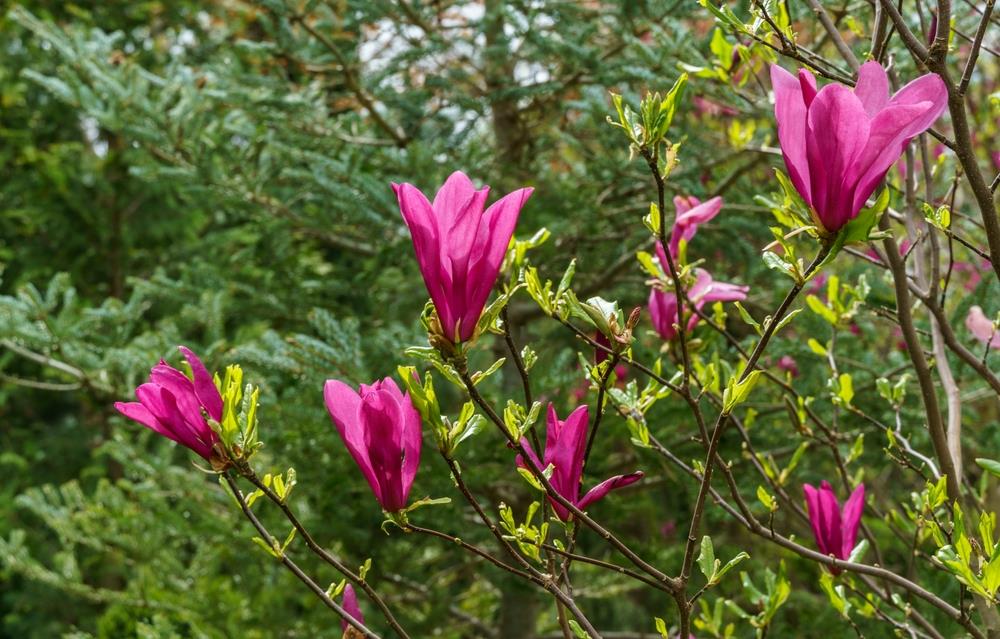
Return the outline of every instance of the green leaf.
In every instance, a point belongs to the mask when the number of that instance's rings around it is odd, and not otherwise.
[[[786,274],[797,283],[801,283],[802,277],[798,270],[797,266],[787,261],[782,257],[771,251],[765,251],[762,256],[765,264],[769,269],[776,270]]]
[[[743,551],[742,551],[729,561],[718,570],[713,581],[718,582],[731,570],[744,560],[749,559],[749,554]]]
[[[861,539],[852,550],[847,560],[848,562],[855,563],[859,563],[866,553],[870,544],[867,539]]]
[[[778,506],[772,495],[771,496],[762,485],[758,485],[756,495],[761,504],[770,512],[775,512]]]
[[[791,322],[798,314],[802,312],[802,309],[794,309],[786,314],[778,324],[776,327],[774,332],[776,333],[781,330]]]
[[[702,539],[700,547],[700,551],[697,562],[702,573],[710,583],[712,582],[718,568],[718,561],[715,557],[713,544],[710,537],[706,535]]]
[[[408,513],[423,507],[452,503],[450,497],[434,498],[425,497],[410,504],[404,511],[404,513]]]
[[[939,229],[946,230],[950,228],[951,216],[951,210],[947,205],[943,205],[935,209],[931,204],[925,202],[922,207],[925,219],[931,224]]]
[[[828,307],[816,296],[811,294],[806,297],[807,304],[812,311],[820,316],[831,325],[836,325],[839,319],[837,314],[832,309]]]
[[[1000,461],[986,458],[976,458],[975,460],[976,464],[994,476],[1000,477]]]
[[[807,345],[812,352],[822,357],[826,357],[828,353],[827,349],[814,338],[809,338],[807,341]]]
[[[544,487],[530,470],[526,468],[518,467],[517,471],[522,478],[529,483],[532,487],[541,492],[545,492]]]
[[[574,634],[577,639],[590,639],[590,635],[583,629],[577,621],[570,619],[568,623]]]
[[[471,378],[474,385],[478,385],[482,381],[500,369],[507,359],[502,357],[496,361],[485,371],[478,371],[472,374]]]
[[[851,375],[847,373],[841,373],[838,378],[838,386],[837,397],[842,400],[843,404],[849,406],[854,396],[853,383]]]
[[[761,326],[750,314],[741,303],[740,301],[735,301],[734,304],[738,311],[743,321],[754,328],[758,335],[763,335],[763,330]]]
[[[662,217],[658,205],[655,203],[650,203],[649,213],[643,217],[643,222],[646,227],[654,236],[658,236],[660,232],[660,227],[662,223]]]
[[[747,400],[750,394],[761,374],[761,370],[754,370],[748,374],[742,382],[738,382],[736,376],[731,377],[723,395],[723,410],[726,414],[730,414],[735,408]]]
[[[864,433],[860,433],[855,440],[845,461],[845,464],[849,464],[860,457],[863,452],[864,446]]]
[[[266,542],[262,538],[258,537],[253,537],[251,540],[256,544],[262,548],[269,554],[276,559],[280,559],[281,555],[279,550]]]

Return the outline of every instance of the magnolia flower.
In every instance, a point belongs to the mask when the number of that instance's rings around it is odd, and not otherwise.
[[[341,606],[353,618],[360,623],[364,624],[364,618],[360,608],[356,594],[353,585],[349,584],[344,588]],[[343,635],[343,639],[351,639],[363,636],[344,619],[342,619],[341,624]]]
[[[641,479],[643,472],[614,476],[595,486],[581,498],[579,497],[589,421],[589,412],[587,406],[578,407],[563,421],[558,419],[554,406],[550,403],[548,407],[545,451],[540,461],[527,439],[522,438],[521,443],[533,463],[540,471],[552,464],[553,470],[550,479],[551,485],[558,494],[581,510],[604,497],[612,490],[627,486]],[[550,502],[557,516],[563,521],[568,521],[572,515],[564,506],[550,497]],[[525,461],[519,454],[516,461],[518,467],[527,468]]]
[[[710,273],[704,269],[698,268],[695,271],[695,283],[687,291],[687,296],[694,304],[699,311],[707,304],[719,301],[736,301],[745,300],[749,287],[714,281]],[[655,287],[651,289],[648,303],[651,322],[658,333],[664,340],[672,340],[678,335],[674,325],[679,323],[677,297],[673,291],[664,291]],[[692,312],[687,324],[687,332],[693,330],[700,318],[697,314]],[[666,258],[661,245],[656,245],[661,265],[666,265]],[[691,311],[686,305],[685,310]]]
[[[599,345],[607,349],[612,349],[612,344],[605,334],[599,331],[594,336],[594,341]],[[605,349],[595,347],[595,363],[599,365],[605,361],[610,355]]]
[[[149,381],[136,388],[135,392],[138,402],[116,402],[115,407],[121,414],[190,449],[209,462],[213,456],[213,447],[220,439],[206,420],[206,416],[217,422],[222,420],[223,401],[211,375],[196,355],[186,347],[180,345],[179,349],[191,368],[193,378],[161,361],[151,369]]]
[[[703,203],[697,198],[693,196],[686,197],[676,196],[673,200],[676,212],[674,224],[670,239],[669,249],[671,257],[676,260],[679,253],[679,246],[682,239],[686,242],[690,241],[697,231],[699,225],[709,221],[719,213],[722,207],[722,198],[718,196],[714,197]],[[661,263],[666,267],[666,261]]]
[[[960,261],[955,261],[953,265],[953,271],[961,273],[965,273],[967,277],[963,287],[968,292],[973,292],[978,286],[982,279],[982,275],[979,268],[976,264],[970,262]]]
[[[1000,349],[1000,332],[991,319],[987,317],[980,306],[976,305],[970,308],[965,321],[965,325],[975,338],[987,345],[992,349]]]
[[[398,512],[406,507],[409,493],[419,465],[421,446],[421,420],[408,395],[403,393],[390,377],[370,385],[361,384],[359,391],[338,380],[327,380],[324,389],[324,399],[333,423],[344,443],[368,482],[377,500],[386,512]]]
[[[828,233],[834,233],[857,215],[891,166],[896,162],[911,139],[927,130],[945,109],[947,100],[946,86],[937,74],[928,74],[914,80],[890,97],[888,77],[879,63],[870,60],[859,68],[857,86],[853,89],[840,84],[830,84],[817,91],[815,77],[808,71],[800,68],[797,78],[775,64],[770,69],[775,96],[775,115],[781,149],[791,182],[809,206],[816,223]]]
[[[830,484],[824,480],[818,490],[809,484],[803,485],[811,525],[818,548],[824,555],[831,555],[846,562],[854,548],[864,505],[865,486],[861,483],[853,492],[845,503],[842,509]],[[839,574],[839,569],[830,566],[832,574]]]
[[[477,323],[497,277],[521,209],[534,189],[524,187],[504,196],[484,211],[489,187],[477,190],[463,172],[455,172],[448,178],[431,203],[420,190],[408,183],[392,185],[397,197],[402,215],[410,231],[417,259],[426,287],[435,307],[443,336],[452,343],[468,341],[474,336]]]
[[[778,360],[777,366],[779,369],[788,373],[793,377],[799,376],[800,372],[795,359],[789,355],[784,355]]]
[[[700,95],[696,95],[692,99],[695,115],[700,118],[704,116],[715,118],[726,116],[735,116],[739,114],[738,110],[730,106],[719,103]]]

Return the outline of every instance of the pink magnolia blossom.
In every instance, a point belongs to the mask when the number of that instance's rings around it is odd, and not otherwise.
[[[483,212],[490,187],[477,190],[465,174],[459,171],[451,174],[437,193],[432,204],[413,184],[393,184],[402,215],[410,231],[418,263],[428,292],[433,302],[445,337],[454,343],[467,341],[473,337],[477,323],[496,280],[521,210],[534,189],[528,188],[519,189],[501,198]]]
[[[532,461],[538,469],[543,470],[549,465],[553,466],[550,482],[555,491],[579,509],[584,510],[591,504],[601,499],[611,491],[635,483],[644,475],[641,471],[612,477],[591,488],[582,498],[579,498],[589,422],[589,411],[587,406],[580,406],[563,421],[558,419],[554,406],[550,403],[548,407],[545,449],[541,461],[527,440],[522,438],[521,443]],[[563,521],[568,521],[573,515],[562,505],[550,497],[550,502],[557,516]],[[522,456],[518,455],[516,462],[520,468],[528,467]]]
[[[687,295],[699,311],[707,304],[719,301],[745,300],[749,287],[714,281],[710,273],[704,269],[698,268],[695,271],[696,282],[687,291]],[[654,287],[651,290],[648,303],[651,322],[658,333],[664,340],[672,340],[678,335],[673,325],[679,323],[677,297],[673,291],[664,291]],[[687,331],[693,330],[700,318],[696,313],[692,313],[687,325]],[[661,245],[657,245],[657,251],[661,264],[666,265],[666,258]],[[689,308],[684,309],[690,313]]]
[[[346,612],[358,622],[363,624],[364,620],[355,591],[352,585],[348,583],[343,592],[341,606]],[[352,636],[350,631],[353,627],[343,618],[341,622],[342,631],[345,638]],[[354,635],[361,636],[355,630]]]
[[[965,325],[975,338],[987,345],[992,349],[1000,349],[1000,331],[998,331],[989,317],[987,317],[980,306],[976,305],[970,308],[965,321]]]
[[[607,336],[599,331],[594,334],[594,341],[599,345],[607,349],[611,349],[612,345]],[[599,365],[605,361],[610,355],[607,351],[601,348],[595,348],[595,363]]]
[[[778,360],[777,366],[779,369],[788,373],[793,377],[797,377],[800,373],[796,360],[789,355],[784,355]]]
[[[721,210],[723,202],[721,197],[716,196],[703,203],[697,198],[693,196],[686,197],[676,196],[673,200],[676,211],[675,219],[669,245],[671,257],[676,260],[679,254],[679,246],[682,239],[686,242],[690,241],[697,231],[698,227],[714,218]],[[662,262],[665,268],[667,263]]]
[[[700,95],[695,95],[692,99],[695,113],[697,117],[709,116],[709,118],[716,118],[724,116],[735,116],[739,114],[738,110],[732,107],[712,100]]]
[[[121,414],[190,449],[209,462],[212,458],[214,446],[220,439],[206,420],[205,415],[217,422],[222,419],[223,401],[211,375],[197,356],[185,346],[179,346],[180,350],[192,370],[193,379],[162,361],[151,369],[148,382],[137,387],[135,392],[138,402],[116,402],[115,407]]]
[[[817,91],[816,79],[808,70],[800,69],[797,78],[775,64],[770,69],[775,98],[775,115],[781,149],[791,182],[810,207],[817,224],[830,233],[834,233],[856,216],[912,138],[927,130],[945,109],[947,98],[946,88],[940,77],[935,74],[921,76],[890,97],[887,74],[879,63],[872,61],[862,64],[855,89],[834,82]]]
[[[386,512],[398,512],[406,507],[409,493],[419,465],[421,446],[421,420],[408,395],[403,393],[390,377],[370,385],[362,384],[358,391],[338,380],[327,380],[324,389],[325,403],[333,423],[344,443],[368,482],[377,500]]]
[[[963,286],[966,291],[970,292],[974,291],[982,280],[982,275],[980,270],[974,263],[962,261],[955,261],[953,265],[953,270],[958,273],[963,273],[967,275],[966,280]]]
[[[830,484],[824,480],[818,489],[808,484],[803,485],[811,525],[819,551],[826,555],[831,555],[842,560],[848,559],[855,545],[864,505],[865,488],[863,484],[858,485],[844,504],[842,509]],[[839,574],[839,569],[830,567],[832,573]]]

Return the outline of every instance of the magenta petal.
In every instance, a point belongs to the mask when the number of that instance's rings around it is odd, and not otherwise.
[[[817,84],[815,76],[807,68],[800,68],[797,75],[806,109],[810,107],[817,94]]]
[[[676,214],[679,216],[694,207],[700,204],[700,200],[693,196],[684,197],[678,195],[673,198]]]
[[[677,221],[684,226],[702,224],[714,218],[721,210],[723,203],[721,196],[716,196],[691,208],[684,212],[678,212]]]
[[[344,590],[341,604],[344,611],[360,623],[364,623],[364,618],[360,608],[357,596],[352,585],[348,583]],[[346,632],[350,625],[347,621],[342,619],[341,622],[342,632]]]
[[[536,466],[539,471],[544,471],[547,465],[542,462],[539,458],[529,442],[526,438],[522,438],[521,444],[527,454],[530,461]],[[518,455],[515,460],[517,466],[523,468],[531,470],[521,455]]]
[[[819,490],[820,512],[820,526],[824,535],[828,554],[833,554],[842,559],[839,555],[843,546],[842,539],[842,521],[840,507],[835,494],[829,482],[823,481]]]
[[[157,419],[147,408],[140,403],[136,402],[117,402],[113,405],[122,415],[143,425],[157,433],[173,441],[184,445],[184,442],[168,428]]]
[[[349,452],[369,484],[378,501],[382,504],[382,494],[379,482],[375,475],[365,442],[364,426],[361,420],[360,410],[361,398],[351,387],[338,380],[327,380],[324,386],[324,400],[332,421]]]
[[[911,135],[924,131],[932,125],[942,114],[946,108],[948,96],[946,87],[943,80],[937,74],[931,73],[915,79],[899,90],[890,100],[887,106],[914,104],[929,102],[931,106],[923,118],[915,124],[916,132]]]
[[[995,330],[992,322],[990,318],[986,316],[982,308],[976,304],[970,308],[965,322],[966,327],[976,339],[994,349],[1000,349],[1000,331]]]
[[[844,191],[844,175],[864,149],[869,137],[869,122],[862,103],[852,91],[842,85],[830,84],[819,91],[809,110],[806,138],[808,159],[810,170],[812,205],[826,230],[832,232],[839,230],[852,216],[851,199]]]
[[[364,439],[372,469],[381,489],[381,504],[387,512],[396,512],[406,506],[402,486],[402,462],[403,454],[401,425],[403,418],[399,402],[390,389],[380,388],[372,392],[362,395],[359,415],[365,430]]]
[[[423,193],[410,184],[393,184],[403,218],[409,229],[419,267],[427,289],[443,325],[447,327],[452,326],[457,319],[452,315],[446,290],[446,276],[442,263],[442,251],[439,226],[435,212]]]
[[[790,180],[808,204],[812,201],[810,187],[811,181],[806,142],[807,116],[808,112],[803,95],[802,85],[797,78],[776,64],[771,66],[771,77],[775,98],[775,118],[777,123],[780,146]]]
[[[806,501],[810,524],[813,531],[815,541],[820,552],[825,555],[829,554],[829,550],[826,544],[826,538],[822,523],[821,509],[822,507],[819,496],[819,491],[809,484],[804,484],[803,489]]]
[[[671,255],[677,257],[681,240],[690,241],[697,231],[698,226],[714,218],[721,210],[723,202],[721,196],[716,196],[705,202],[697,204],[683,211],[678,206],[673,229],[670,240]],[[693,202],[697,203],[697,198],[689,198]]]
[[[728,283],[713,281],[709,288],[705,292],[700,301],[707,303],[713,303],[719,301],[741,301],[746,299],[750,287],[743,285],[737,285]]]
[[[150,378],[151,383],[169,392],[173,397],[178,409],[188,423],[199,426],[204,420],[202,412],[203,406],[195,391],[194,382],[183,373],[165,364],[159,364],[151,369]]]
[[[461,171],[455,171],[448,177],[435,196],[432,206],[435,211],[441,214],[463,208],[466,204],[477,192],[471,180]],[[446,217],[441,218],[450,220],[450,216]],[[484,190],[483,199],[485,194],[488,188]]]
[[[183,346],[178,346],[179,349],[191,367],[194,376],[193,383],[194,391],[200,402],[205,408],[211,418],[218,422],[222,420],[223,401],[220,393],[214,382],[213,378],[201,361],[191,350]]]
[[[879,62],[873,60],[862,65],[858,72],[858,79],[854,91],[862,103],[869,118],[873,118],[890,101],[888,76]]]
[[[674,339],[677,335],[677,331],[674,326],[678,321],[677,314],[678,308],[675,294],[662,291],[656,288],[651,288],[648,304],[651,323],[661,338],[668,341]]]
[[[139,400],[158,420],[165,428],[170,430],[175,436],[177,441],[206,459],[211,457],[211,446],[215,438],[214,434],[199,416],[196,422],[188,421],[178,406],[174,395],[162,387],[152,384],[142,384],[136,390],[136,395]]]
[[[852,208],[856,211],[860,210],[889,169],[901,156],[908,141],[917,133],[916,126],[926,119],[926,114],[932,106],[928,101],[919,104],[899,105],[891,105],[881,111],[871,122],[869,139],[863,151],[845,178],[845,183],[853,186]]]
[[[468,273],[464,291],[466,303],[460,326],[460,338],[464,341],[472,337],[477,323],[494,285],[516,225],[522,207],[533,192],[533,188],[523,188],[509,194],[498,200],[485,211],[477,240],[468,264]]]
[[[452,216],[444,234],[445,244],[442,252],[447,256],[442,265],[449,270],[456,291],[464,291],[464,283],[470,264],[479,258],[485,245],[489,240],[489,230],[483,225],[486,218],[483,211],[487,195],[487,189],[473,193],[469,200],[450,210],[448,214]],[[444,212],[437,215],[443,216]]]
[[[846,560],[850,555],[855,545],[864,506],[865,489],[863,484],[859,484],[844,504],[842,512],[842,535],[843,537],[841,558]]]
[[[611,491],[630,485],[640,480],[643,476],[641,470],[627,475],[617,475],[606,480],[595,486],[585,494],[578,504],[578,508],[582,510],[586,509],[589,505],[601,499]]]
[[[562,424],[558,445],[552,456],[548,457],[548,445],[546,450],[548,461],[554,464],[556,469],[553,478],[558,474],[561,485],[560,492],[569,500],[575,503],[578,497],[583,467],[583,457],[585,452],[589,422],[589,411],[587,406],[583,405],[575,409]]]

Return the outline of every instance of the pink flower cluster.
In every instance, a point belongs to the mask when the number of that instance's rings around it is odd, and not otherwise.
[[[685,198],[679,196],[674,198],[676,214],[669,242],[670,259],[676,264],[681,254],[681,242],[687,243],[693,238],[699,226],[713,219],[721,210],[723,203],[721,197],[715,197],[703,203],[693,196]],[[695,268],[695,283],[686,291],[686,295],[699,312],[705,305],[720,301],[732,301],[745,300],[749,287],[715,281],[706,269]],[[666,291],[656,286],[651,288],[648,305],[651,321],[655,329],[664,340],[676,339],[681,320],[678,316],[679,306],[676,293],[669,284]],[[656,248],[657,258],[664,273],[668,273],[668,256],[662,245],[657,243]],[[692,332],[701,317],[689,308],[685,308],[690,314],[685,331]]]

